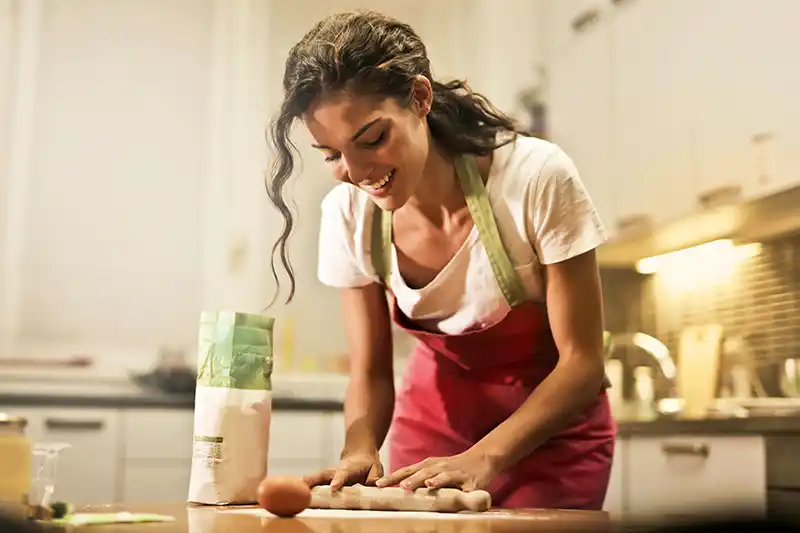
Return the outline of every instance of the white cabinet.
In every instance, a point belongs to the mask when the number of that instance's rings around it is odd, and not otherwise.
[[[620,183],[618,174],[612,163],[612,146],[613,120],[611,104],[610,36],[609,25],[601,23],[578,36],[553,64],[549,75],[548,98],[551,113],[550,124],[550,138],[564,150],[573,160],[593,202],[606,228],[613,234],[618,216],[616,199],[626,194],[627,184]]]
[[[120,472],[118,460],[118,452],[120,445],[120,425],[118,411],[110,409],[100,409],[37,407],[18,408],[12,406],[0,407],[0,411],[22,416],[28,419],[27,434],[32,441],[44,443],[68,443],[70,448],[62,450],[57,466],[54,499],[68,501],[77,505],[84,504],[114,503],[119,501],[117,487]]]
[[[331,435],[330,444],[328,448],[327,460],[328,464],[332,466],[338,464],[340,455],[345,441],[345,420],[342,412],[328,414],[328,419]],[[380,458],[385,471],[387,474],[390,467],[389,462],[389,441],[388,437],[379,451]]]
[[[609,19],[612,40],[610,73],[612,89],[612,105],[609,135],[613,145],[612,165],[615,178],[616,208],[621,225],[628,226],[642,221],[653,224],[683,215],[693,208],[693,182],[690,127],[691,123],[687,107],[688,94],[682,42],[675,42],[684,24],[682,0],[648,0],[620,5]]]
[[[164,501],[184,501],[187,495],[191,463],[193,435],[193,411],[189,409],[128,409],[120,413],[123,421],[121,466],[120,499],[126,503],[140,503]]]
[[[614,520],[623,517],[626,497],[624,479],[624,460],[626,455],[627,439],[618,437],[616,441],[615,446],[611,475],[603,507]]]
[[[651,517],[662,518],[692,516],[731,510],[764,513],[766,508],[766,463],[764,439],[759,436],[726,436],[683,435],[673,436],[632,437],[625,450],[626,514],[636,517]]]
[[[270,436],[268,474],[275,475],[306,475],[331,466],[328,462],[330,442],[331,442],[330,429],[325,413],[317,411],[273,411],[270,426]]]

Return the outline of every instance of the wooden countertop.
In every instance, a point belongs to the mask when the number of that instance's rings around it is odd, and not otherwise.
[[[555,510],[497,510],[476,514],[415,513],[397,512],[309,510],[294,518],[278,518],[256,507],[244,506],[220,508],[173,503],[167,504],[112,506],[96,506],[77,509],[77,512],[107,512],[123,511],[169,515],[176,519],[172,522],[133,524],[91,525],[68,529],[75,532],[114,533],[130,533],[142,531],[148,533],[219,533],[224,532],[253,533],[476,533],[561,532],[579,531],[604,533],[613,531],[612,523],[607,512]]]

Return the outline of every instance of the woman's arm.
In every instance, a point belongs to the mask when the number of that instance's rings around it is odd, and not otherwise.
[[[350,355],[350,379],[344,403],[346,434],[343,454],[375,451],[379,450],[389,430],[394,406],[394,386],[391,325],[390,315],[384,290],[380,285],[372,284],[362,287],[344,289],[340,292]]]
[[[529,454],[559,431],[569,425],[596,397],[601,390],[604,373],[602,294],[595,253],[593,250],[564,261],[546,266],[546,300],[551,328],[559,353],[559,360],[554,370],[542,382],[516,412],[476,444],[475,451],[492,462],[496,471],[506,470]]]

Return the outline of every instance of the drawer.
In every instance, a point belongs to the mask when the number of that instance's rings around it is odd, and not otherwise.
[[[184,460],[192,460],[194,412],[190,409],[172,409],[168,410],[148,409],[131,409],[123,412],[124,424],[123,459]]]
[[[761,514],[766,512],[766,467],[764,438],[757,436],[740,436],[730,437],[694,435],[668,437],[635,437],[628,440],[625,457],[627,503],[628,510],[632,516],[658,516],[663,518],[692,516],[734,509]]]

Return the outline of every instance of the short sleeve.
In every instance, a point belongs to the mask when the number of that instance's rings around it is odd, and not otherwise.
[[[323,200],[321,207],[321,221],[319,234],[317,275],[322,284],[337,288],[348,288],[366,286],[374,281],[360,266],[356,244],[358,234],[358,222],[362,217],[358,216],[345,185],[339,185],[329,192]]]
[[[607,233],[572,160],[560,147],[554,145],[555,149],[546,159],[536,180],[532,181],[529,199],[527,223],[529,236],[536,251],[541,264],[551,264],[561,262],[589,251],[604,243],[608,237]]]

